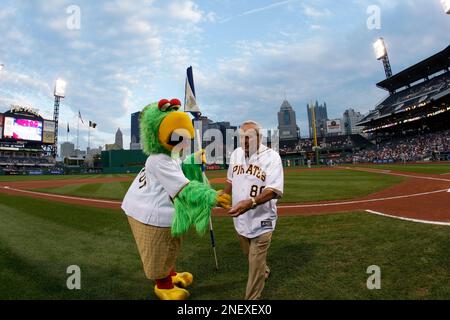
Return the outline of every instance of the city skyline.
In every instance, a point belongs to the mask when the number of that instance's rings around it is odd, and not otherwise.
[[[387,94],[374,85],[384,78],[383,68],[373,55],[372,42],[382,35],[387,42],[394,73],[443,49],[450,39],[441,30],[449,30],[450,24],[438,1],[420,0],[371,1],[355,0],[344,6],[331,1],[252,1],[241,3],[179,0],[170,2],[144,1],[77,2],[81,17],[79,29],[66,27],[74,11],[70,1],[58,0],[18,3],[7,0],[0,10],[0,27],[4,43],[0,50],[0,63],[5,65],[0,74],[0,112],[6,111],[10,104],[29,104],[39,109],[44,118],[51,119],[53,108],[52,90],[55,80],[60,76],[68,82],[66,98],[62,101],[59,132],[61,137],[67,122],[75,129],[78,110],[88,119],[98,123],[99,127],[91,132],[91,142],[94,146],[112,143],[117,127],[123,128],[125,147],[130,143],[130,114],[159,99],[177,97],[183,100],[185,69],[193,64],[198,99],[204,114],[215,121],[228,121],[234,124],[252,118],[267,128],[276,128],[279,103],[285,97],[293,106],[303,138],[308,135],[308,119],[303,106],[311,100],[327,101],[330,119],[340,117],[346,109],[353,108],[365,114]],[[381,16],[380,29],[367,29],[368,9],[371,5],[379,6]],[[88,127],[80,125],[80,149],[87,147]],[[76,139],[71,131],[70,142]]]

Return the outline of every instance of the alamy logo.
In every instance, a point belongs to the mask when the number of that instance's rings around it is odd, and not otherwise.
[[[368,30],[372,30],[377,29],[377,30],[381,29],[381,10],[379,6],[375,5],[369,5],[367,9],[367,13],[369,16],[366,22]]]
[[[68,289],[71,290],[80,290],[81,288],[81,270],[79,266],[75,265],[72,265],[67,268],[66,273],[71,275],[67,278],[66,284]]]
[[[71,5],[67,7],[66,12],[69,16],[66,21],[66,25],[67,29],[72,30],[80,30],[81,28],[81,10],[79,6],[75,5]]]
[[[378,289],[377,290],[381,289],[381,270],[379,266],[375,265],[372,265],[368,267],[366,272],[367,274],[371,274],[368,278],[366,284],[367,288],[370,290]]]

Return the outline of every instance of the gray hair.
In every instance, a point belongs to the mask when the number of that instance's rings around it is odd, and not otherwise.
[[[248,121],[244,121],[240,126],[241,127],[245,125],[249,125],[250,124],[255,126],[256,127],[256,131],[260,134],[261,134],[262,127],[261,126],[258,122],[251,120],[246,120]]]

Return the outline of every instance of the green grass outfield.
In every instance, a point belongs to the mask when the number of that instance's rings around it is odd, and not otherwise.
[[[450,231],[448,227],[424,225],[360,213],[341,214],[305,217],[280,217],[269,253],[269,263],[274,273],[264,289],[263,299],[450,299],[450,293]],[[155,299],[151,283],[145,279],[136,247],[124,214],[119,211],[71,205],[30,198],[9,196],[0,194],[0,299]],[[186,236],[178,262],[178,270],[190,270],[196,278],[191,290],[192,299],[241,299],[244,295],[247,273],[246,262],[240,251],[230,217],[214,218],[220,272],[215,272],[208,234],[200,238],[194,232]],[[70,291],[66,287],[66,268],[71,265],[78,265],[81,269],[81,290]],[[381,290],[370,290],[366,289],[367,269],[371,265],[381,266]]]
[[[325,200],[336,200],[358,198],[379,191],[396,184],[404,181],[404,177],[400,177],[367,172],[344,170],[302,171],[287,170],[285,176],[285,193],[280,203],[305,202],[311,202]],[[36,189],[37,191],[74,196],[115,200],[122,200],[131,182],[114,182],[105,184],[98,183],[92,184],[86,184],[68,185],[60,187]],[[209,179],[225,177],[225,171],[220,172],[208,172]],[[224,187],[220,184],[215,184],[215,189]]]
[[[61,180],[82,179],[105,178],[130,177],[131,178],[135,176],[135,174],[81,174],[79,175],[0,175],[0,182],[23,181],[29,181],[52,180]]]
[[[128,189],[131,182],[124,181],[120,182],[96,183],[83,184],[67,185],[60,187],[32,189],[35,191],[63,195],[67,195],[88,198],[100,199],[113,200],[122,200],[124,196]]]
[[[445,164],[408,164],[404,165],[400,164],[384,165],[351,165],[348,167],[355,167],[370,168],[384,170],[390,170],[408,172],[418,173],[433,174],[443,174],[450,173],[450,162]]]

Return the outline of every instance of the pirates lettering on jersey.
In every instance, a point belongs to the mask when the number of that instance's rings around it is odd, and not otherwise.
[[[248,168],[245,171],[245,168],[241,165],[235,165],[233,168],[233,172],[232,170],[233,177],[239,175],[245,174],[246,175],[252,175],[264,182],[266,179],[266,173],[259,167],[255,165],[250,164]]]

